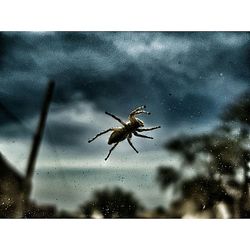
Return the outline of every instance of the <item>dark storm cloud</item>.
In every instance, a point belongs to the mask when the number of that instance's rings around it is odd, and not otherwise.
[[[209,119],[214,116],[214,112],[216,109],[216,105],[211,98],[209,98],[204,95],[196,95],[191,93],[186,95],[183,99],[179,99],[174,97],[169,99],[167,102],[168,109],[167,110],[166,108],[165,115],[169,117],[169,121],[173,123],[172,124],[177,126],[179,124],[183,122],[187,123],[188,124],[196,123],[204,120],[205,119]]]
[[[223,106],[248,86],[250,74],[250,62],[249,58],[250,46],[249,33],[142,33],[138,32],[126,33],[59,32],[55,33],[0,33],[0,85],[1,110],[0,120],[2,126],[13,122],[7,108],[16,115],[17,119],[26,124],[29,120],[37,117],[40,109],[47,79],[54,79],[57,84],[52,106],[61,104],[66,111],[78,103],[91,102],[94,106],[93,112],[103,112],[107,110],[123,117],[127,116],[129,111],[136,106],[146,104],[153,115],[154,123],[166,124],[170,130],[182,125],[189,124],[197,126],[214,120],[221,110]],[[58,120],[48,123],[54,138],[54,143],[58,145],[79,145],[82,139],[86,138],[91,128],[90,124],[82,125]],[[51,110],[51,116],[55,115],[57,111]]]
[[[74,124],[61,121],[53,121],[55,122],[50,122],[46,129],[47,133],[45,139],[50,143],[57,146],[64,145],[68,145],[69,147],[80,146],[82,143],[82,138],[87,135],[87,132],[91,131],[89,128],[79,124]]]

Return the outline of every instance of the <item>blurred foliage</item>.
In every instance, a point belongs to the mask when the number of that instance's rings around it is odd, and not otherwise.
[[[142,210],[142,207],[138,201],[136,200],[131,192],[127,192],[118,187],[111,190],[109,189],[100,190],[95,192],[92,200],[81,207],[84,214],[87,218],[91,218],[94,213],[99,213],[105,218],[133,218],[137,217],[138,212]]]
[[[157,180],[159,183],[162,189],[166,188],[167,187],[172,184],[177,182],[179,178],[179,173],[174,170],[173,168],[169,167],[164,167],[162,166],[158,168],[157,176]]]
[[[229,121],[238,122],[242,124],[242,125],[246,125],[249,126],[250,124],[250,90],[248,91],[247,91],[238,98],[235,102],[228,106],[224,113],[222,115],[222,119],[227,122]]]
[[[176,193],[180,194],[176,200],[172,204],[168,212],[174,217],[184,217],[185,214],[192,213],[202,217],[202,213],[209,212],[206,216],[211,217],[219,217],[216,211],[219,204],[223,204],[230,216],[231,217],[250,217],[249,186],[249,165],[250,159],[249,136],[250,114],[250,104],[249,92],[241,96],[238,101],[228,106],[222,116],[222,125],[210,132],[205,134],[187,135],[180,135],[172,139],[166,143],[165,148],[180,157],[181,170],[176,166],[158,167],[157,180],[161,188],[168,188],[172,184]],[[195,172],[192,177],[185,177],[186,170],[192,168]]]

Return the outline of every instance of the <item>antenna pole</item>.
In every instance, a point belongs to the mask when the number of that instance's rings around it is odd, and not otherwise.
[[[45,97],[42,108],[38,125],[35,133],[33,139],[33,141],[28,161],[27,166],[25,181],[24,203],[24,213],[25,215],[25,210],[27,207],[30,196],[32,183],[32,178],[34,171],[37,158],[44,131],[45,127],[50,104],[52,99],[53,91],[54,91],[55,83],[54,81],[49,81]]]

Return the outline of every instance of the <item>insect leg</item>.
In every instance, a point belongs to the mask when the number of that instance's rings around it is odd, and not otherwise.
[[[105,112],[105,114],[106,114],[117,120],[119,122],[124,126],[127,124],[121,120],[121,119],[114,115],[108,112]]]
[[[149,131],[154,130],[162,127],[160,126],[156,126],[158,127],[146,128],[142,128],[144,129],[138,128],[137,130],[138,132]]]
[[[144,135],[139,134],[136,132],[133,133],[133,134],[138,137],[146,138],[151,139],[153,139],[153,137],[149,137]]]
[[[133,149],[134,149],[136,153],[139,153],[133,145],[131,141],[131,137],[133,137],[131,135],[127,137],[128,142]]]
[[[146,105],[142,105],[144,106],[141,106],[135,109],[130,113],[133,114],[138,111],[143,109],[146,108]]]
[[[144,110],[140,110],[138,112],[137,110],[134,114],[136,115],[141,114],[143,114],[141,113],[146,114],[150,115],[151,113]]]
[[[109,152],[106,158],[105,157],[105,161],[108,159],[111,153],[114,149],[119,143],[118,141],[109,151]]]
[[[107,130],[99,133],[93,138],[90,140],[88,140],[88,143],[92,142],[94,140],[98,137],[110,131],[113,131],[113,128],[111,128]]]
[[[149,114],[151,113],[144,110],[142,109],[146,108],[145,104],[144,106],[139,107],[132,111],[129,116],[131,117],[132,116],[137,115],[142,113]]]

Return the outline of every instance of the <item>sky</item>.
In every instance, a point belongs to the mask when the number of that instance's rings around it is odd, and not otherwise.
[[[0,150],[17,169],[24,172],[32,140],[48,81],[53,79],[56,83],[56,87],[37,164],[37,169],[62,167],[87,168],[91,167],[142,168],[150,168],[170,163],[176,160],[167,153],[163,146],[165,142],[176,135],[194,133],[207,132],[219,124],[219,116],[225,108],[230,103],[249,87],[250,67],[250,34],[241,32],[175,32],[0,32]],[[162,129],[146,132],[155,139],[132,138],[133,143],[140,153],[136,154],[126,141],[122,142],[112,153],[108,161],[103,161],[111,146],[107,144],[109,134],[100,137],[89,145],[87,141],[101,131],[121,125],[103,112],[108,111],[126,120],[130,112],[136,107],[146,105],[148,111],[153,113],[149,116],[140,116],[147,127],[160,125]]]

